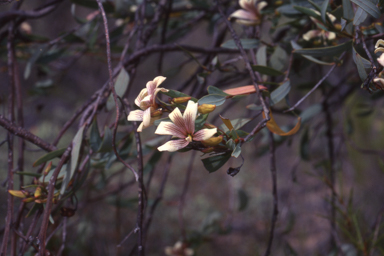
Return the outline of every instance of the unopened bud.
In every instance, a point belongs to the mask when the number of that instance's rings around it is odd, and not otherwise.
[[[46,197],[45,199],[37,199],[36,198],[35,203],[43,204],[41,203],[46,203],[47,201]]]
[[[32,202],[36,199],[33,197],[28,197],[30,198],[26,198],[22,200],[25,204],[26,203]]]
[[[206,148],[202,150],[201,151],[201,152],[206,153],[210,153],[214,151],[214,147],[209,147],[207,148]]]
[[[223,139],[223,136],[219,136],[217,137],[213,137],[209,139],[201,141],[204,146],[208,147],[212,147],[217,145],[221,143]]]
[[[173,102],[179,104],[187,102],[192,98],[190,97],[177,97],[179,98],[175,98],[174,97]]]
[[[50,171],[52,166],[52,162],[50,162],[47,166],[44,171],[44,175],[47,175]]]
[[[18,190],[8,190],[8,192],[12,195],[16,197],[23,198],[25,198],[27,196],[27,192]]]
[[[42,195],[42,191],[41,187],[37,187],[35,191],[34,196],[36,198],[40,197]]]
[[[199,106],[198,107],[198,112],[202,114],[206,114],[211,112],[215,110],[216,106],[217,105],[207,104],[203,104]]]
[[[152,112],[151,113],[151,117],[154,117],[161,116],[163,112],[161,108],[156,110]]]

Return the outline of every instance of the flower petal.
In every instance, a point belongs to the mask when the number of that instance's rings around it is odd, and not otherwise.
[[[204,129],[200,130],[193,135],[193,140],[195,141],[199,141],[206,140],[212,137],[217,131],[217,129],[215,128],[213,129]]]
[[[139,94],[135,100],[135,104],[140,107],[140,104],[143,99],[148,95],[147,90],[148,89],[142,89]]]
[[[158,76],[154,78],[153,82],[156,84],[156,88],[167,78],[162,76]]]
[[[160,123],[155,132],[155,134],[162,135],[170,135],[175,136],[182,139],[186,138],[186,136],[184,132],[181,128],[170,122],[164,122],[164,121]]]
[[[194,134],[195,128],[195,123],[197,112],[198,107],[198,103],[196,103],[192,101],[188,101],[188,103],[185,111],[183,115],[183,117],[186,129],[188,134]]]
[[[260,2],[257,4],[257,9],[259,12],[268,5],[268,3],[264,1]]]
[[[302,36],[304,40],[308,41],[320,35],[321,33],[321,31],[317,30],[311,30],[307,32]]]
[[[144,97],[141,101],[139,107],[143,110],[145,110],[151,106],[152,106],[151,95],[148,95]]]
[[[256,13],[255,12],[257,11],[256,6],[256,4],[257,0],[240,0],[239,3],[241,7],[242,8],[248,11]]]
[[[144,111],[140,110],[133,110],[132,112],[131,110],[127,118],[128,121],[143,121],[143,117]]]
[[[137,130],[137,132],[142,132],[143,128],[144,130],[143,123],[144,122],[141,122]]]
[[[144,127],[149,127],[151,122],[151,108],[147,108],[143,113],[143,123]]]
[[[243,10],[238,10],[236,11],[230,15],[230,18],[235,18],[243,20],[253,21],[254,22],[258,21],[258,19],[256,15],[250,12]]]
[[[167,142],[163,145],[159,147],[158,148],[159,151],[167,151],[172,152],[176,151],[185,147],[190,143],[184,139],[180,139],[178,140],[171,140]]]
[[[179,129],[184,134],[186,134],[187,133],[187,129],[185,123],[185,121],[179,109],[179,108],[176,107],[169,115],[169,117],[172,121]]]
[[[378,63],[382,66],[384,66],[384,53],[382,53],[379,58],[377,58]]]

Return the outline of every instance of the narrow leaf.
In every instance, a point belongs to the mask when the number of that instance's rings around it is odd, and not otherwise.
[[[128,87],[129,81],[129,75],[125,69],[124,67],[121,69],[114,85],[115,89],[115,91],[118,97],[123,97]],[[115,106],[114,97],[113,99],[113,95],[111,92],[107,101],[106,106],[107,110],[112,110]]]
[[[353,20],[353,25],[357,26],[361,24],[363,22],[364,22],[368,15],[369,14],[362,9],[363,8],[358,7]]]
[[[234,128],[231,122],[228,118],[225,118],[220,115],[220,117],[224,124],[230,132]]]
[[[199,100],[198,101],[199,105],[206,104],[210,104],[218,106],[222,105],[225,101],[226,100],[226,96],[218,94],[210,94],[203,97]]]
[[[271,106],[276,104],[286,97],[286,95],[290,92],[291,86],[290,87],[290,82],[288,79],[286,82],[281,85],[275,90],[271,93],[271,102],[270,104]]]
[[[351,48],[352,44],[352,40],[351,40],[347,42],[336,46],[325,47],[317,48],[304,48],[296,50],[293,52],[300,54],[307,55],[315,57],[332,56],[336,56]]]
[[[259,44],[259,40],[255,39],[240,39],[240,41],[244,49],[252,49],[257,48],[258,44]],[[229,40],[225,42],[220,46],[224,48],[234,49],[238,49],[238,48],[234,40]]]
[[[208,90],[207,88],[209,94],[216,94],[224,96],[228,96],[229,95],[220,89],[214,86],[208,86]]]
[[[354,11],[353,13],[352,5],[350,0],[342,0],[343,13],[343,17],[348,20],[352,20],[354,16]]]
[[[252,69],[255,71],[259,72],[259,73],[268,75],[273,76],[277,76],[284,75],[284,73],[282,72],[267,66],[257,65],[252,65]]]
[[[59,157],[65,152],[66,148],[61,148],[63,149],[59,149],[46,154],[37,160],[33,163],[33,167],[35,167],[52,159],[56,157]]]
[[[104,132],[104,134],[102,142],[97,152],[107,152],[112,150],[112,131],[106,125]]]
[[[329,1],[330,0],[324,0],[321,6],[321,17],[323,22],[326,23],[326,12],[328,7]]]
[[[380,18],[381,14],[379,9],[378,8],[372,1],[368,0],[350,0],[360,7],[366,12],[375,18]]]
[[[363,59],[356,51],[354,47],[353,48],[353,59],[357,67],[358,71],[358,73],[362,81],[366,81],[365,80],[367,77],[367,73],[365,69],[364,64],[362,59]]]
[[[284,132],[277,124],[274,119],[271,110],[269,114],[270,115],[270,119],[267,123],[266,125],[267,127],[271,132],[276,134],[280,136],[289,136],[295,134],[300,128],[301,123],[301,119],[302,118],[298,117],[298,121],[294,128],[287,132]],[[265,115],[263,111],[262,116],[263,114],[263,118],[265,118]]]
[[[308,55],[300,55],[303,57],[315,63],[322,65],[333,65],[336,63],[332,62],[325,62],[312,57]],[[293,49],[295,50],[302,49],[302,47],[296,43],[296,42],[292,40],[291,43]]]

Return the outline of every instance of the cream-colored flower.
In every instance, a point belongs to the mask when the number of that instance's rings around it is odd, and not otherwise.
[[[141,91],[135,100],[135,104],[141,109],[139,110],[135,110],[131,111],[127,117],[128,121],[142,121],[137,130],[137,132],[141,132],[144,129],[152,125],[155,120],[161,117],[161,110],[159,115],[158,107],[156,101],[156,96],[159,91],[165,92],[169,91],[164,88],[157,88],[166,78],[161,76],[157,76],[153,81],[149,81],[146,85],[146,88],[142,89]]]
[[[168,245],[165,249],[165,254],[169,256],[192,256],[194,253],[193,249],[189,248],[187,248],[187,244],[183,243],[180,241],[178,241],[173,247],[169,246]]]
[[[379,58],[377,58],[378,63],[382,66],[384,67],[384,53],[382,53]]]
[[[235,18],[238,23],[245,25],[252,26],[260,24],[261,19],[261,15],[260,12],[263,8],[267,6],[267,3],[263,1],[258,3],[257,4],[257,0],[239,0],[239,3],[242,9],[243,10],[238,10],[231,14],[229,18]]]
[[[195,141],[201,141],[206,140],[210,138],[217,132],[217,128],[211,129],[203,129],[195,132],[195,122],[197,114],[198,104],[192,101],[189,101],[183,115],[177,107],[170,113],[169,117],[172,122],[166,122],[164,121],[160,123],[155,133],[159,135],[170,135],[180,138],[175,140],[171,140],[166,143],[158,148],[159,151],[166,151],[173,152],[183,148],[187,146],[190,142]]]
[[[303,37],[304,40],[308,41],[315,38],[321,38],[324,40],[332,40],[336,39],[336,33],[327,31],[322,28],[325,28],[326,27],[322,22],[312,17],[309,18],[315,23],[318,28],[319,29],[311,30],[309,31],[304,34]],[[334,15],[327,13],[328,18],[330,19],[333,24],[336,20],[336,18]],[[319,15],[321,15],[319,11],[313,10]]]

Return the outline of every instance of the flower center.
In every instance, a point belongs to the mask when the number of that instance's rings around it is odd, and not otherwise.
[[[185,139],[186,141],[191,142],[192,142],[192,135],[188,134],[188,135]]]

